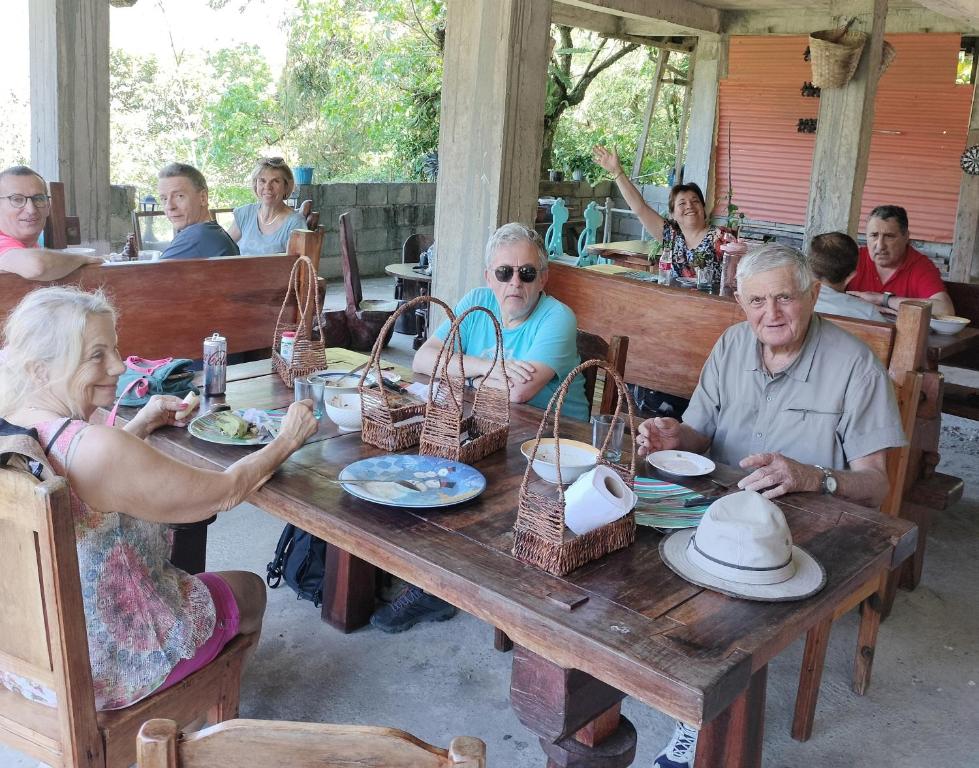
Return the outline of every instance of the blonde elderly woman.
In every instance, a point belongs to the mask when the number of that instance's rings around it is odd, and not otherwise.
[[[261,630],[266,598],[262,578],[242,571],[189,575],[170,564],[168,524],[196,522],[237,505],[260,486],[317,428],[309,400],[291,405],[276,440],[220,472],[194,468],[161,453],[143,439],[162,426],[182,426],[175,416],[182,404],[178,398],[156,396],[122,429],[87,422],[97,407],[111,407],[124,365],[117,349],[114,311],[103,295],[86,293],[71,287],[49,287],[28,294],[10,314],[4,330],[5,355],[0,366],[0,416],[15,426],[33,428],[54,469],[69,480],[96,703],[98,709],[122,708],[175,683],[210,662],[233,636]]]
[[[234,223],[229,230],[229,235],[237,242],[242,255],[282,253],[286,252],[291,232],[296,229],[304,229],[306,225],[304,217],[284,202],[291,194],[295,186],[294,176],[290,167],[281,157],[260,158],[251,175],[253,190],[259,201],[234,209]]]

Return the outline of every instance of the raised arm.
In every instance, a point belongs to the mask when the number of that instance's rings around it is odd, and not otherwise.
[[[12,248],[0,254],[0,272],[12,272],[28,280],[45,281],[58,280],[79,268],[91,264],[102,264],[104,260],[100,257],[40,248]]]
[[[175,460],[125,430],[99,426],[89,426],[79,436],[68,466],[68,477],[73,489],[84,502],[98,510],[123,512],[131,516],[154,522],[185,523],[200,521],[219,511],[225,511],[239,504],[260,487],[271,475],[317,428],[309,400],[291,405],[278,435],[270,444],[238,461],[223,471],[199,469]]]
[[[593,160],[611,174],[628,206],[639,219],[645,228],[657,239],[661,239],[665,221],[663,217],[647,204],[640,192],[627,176],[623,170],[617,154],[600,145],[596,145],[593,149]]]

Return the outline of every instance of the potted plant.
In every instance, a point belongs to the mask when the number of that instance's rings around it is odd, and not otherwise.
[[[593,161],[589,154],[579,152],[570,155],[567,160],[567,166],[572,170],[572,178],[575,182],[584,180],[586,171],[590,168]]]

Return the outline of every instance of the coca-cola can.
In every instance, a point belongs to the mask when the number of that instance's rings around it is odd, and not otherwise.
[[[205,396],[225,394],[226,384],[227,358],[227,340],[220,333],[215,332],[210,336],[205,338],[203,344],[203,368],[204,390]]]

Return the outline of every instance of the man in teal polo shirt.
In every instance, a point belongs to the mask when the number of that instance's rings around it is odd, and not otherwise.
[[[572,310],[555,299],[544,294],[548,263],[542,240],[535,230],[518,223],[502,225],[491,237],[486,245],[484,274],[487,286],[470,290],[455,307],[456,317],[475,305],[487,307],[500,324],[507,370],[507,379],[493,362],[497,347],[496,328],[484,312],[474,312],[463,321],[461,329],[463,364],[466,375],[475,379],[486,377],[486,384],[509,389],[511,402],[525,402],[543,409],[569,372],[578,364],[576,319]],[[376,610],[370,619],[372,625],[386,632],[401,632],[421,621],[440,621],[452,618],[456,607],[410,584],[394,601]],[[413,362],[413,371],[431,375],[450,326],[446,320],[416,353]],[[590,410],[585,398],[583,378],[577,377],[569,389],[562,407],[562,416],[586,421]]]

